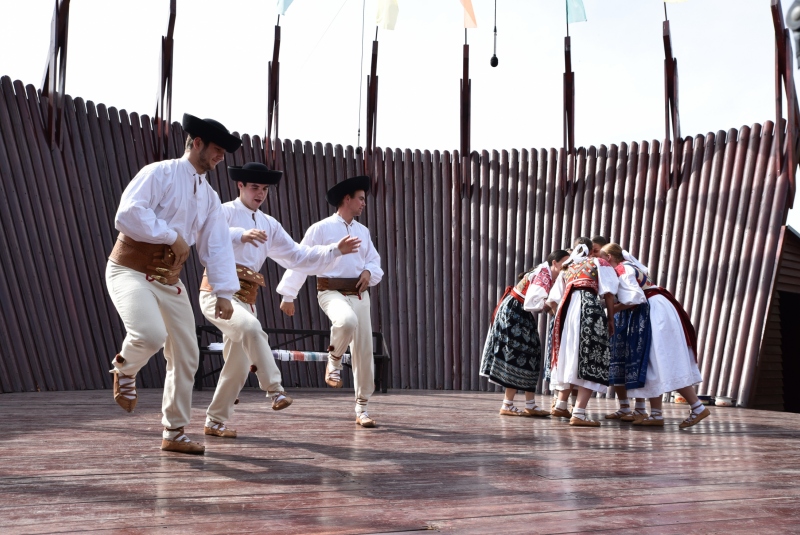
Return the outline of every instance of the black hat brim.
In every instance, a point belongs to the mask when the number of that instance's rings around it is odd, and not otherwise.
[[[241,139],[207,121],[185,113],[183,116],[182,125],[183,129],[193,137],[198,137],[207,142],[213,142],[220,146],[229,153],[235,152],[242,144]]]
[[[367,176],[355,176],[347,179],[337,184],[327,191],[326,198],[327,202],[334,207],[338,207],[342,200],[347,195],[351,195],[357,191],[361,191],[368,192],[371,184],[371,179]]]
[[[280,171],[274,171],[270,170],[266,171],[247,169],[242,168],[244,167],[228,166],[228,172],[230,179],[238,182],[262,184],[263,185],[275,185],[281,180],[283,173]]]

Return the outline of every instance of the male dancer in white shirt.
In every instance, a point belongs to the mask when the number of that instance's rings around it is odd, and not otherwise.
[[[356,401],[356,423],[364,427],[375,427],[376,423],[367,413],[367,403],[374,390],[374,375],[373,344],[368,287],[377,285],[383,277],[383,271],[380,266],[380,257],[373,244],[368,229],[354,219],[362,213],[370,183],[369,176],[359,176],[346,179],[328,190],[326,197],[328,203],[337,208],[337,213],[309,227],[301,243],[305,245],[328,245],[348,236],[361,238],[361,246],[357,254],[339,257],[331,268],[317,273],[318,302],[331,321],[331,338],[325,380],[328,385],[335,388],[342,387],[341,373],[342,367],[341,358],[349,344],[351,349]],[[280,308],[291,317],[295,313],[294,301],[306,278],[305,274],[292,270],[287,270],[277,288],[277,292],[284,297]]]
[[[233,295],[234,312],[229,319],[217,318],[215,312],[217,299],[207,277],[203,278],[199,299],[203,315],[222,331],[224,344],[223,355],[224,363],[212,401],[207,411],[204,434],[235,439],[237,432],[224,426],[233,413],[236,398],[250,371],[256,373],[260,386],[272,400],[272,408],[278,411],[291,405],[292,400],[283,390],[280,371],[273,357],[268,338],[257,317],[255,305],[259,287],[265,285],[263,275],[259,272],[268,257],[284,267],[311,274],[328,269],[341,255],[357,252],[361,241],[358,237],[346,236],[331,245],[309,247],[297,244],[275,219],[259,210],[268,195],[269,186],[278,184],[283,172],[269,170],[265,164],[250,162],[241,167],[228,167],[230,178],[238,183],[239,195],[237,199],[222,205],[222,210],[228,225],[241,289]]]
[[[124,324],[127,333],[119,353],[113,358],[114,400],[130,413],[136,405],[135,375],[163,346],[166,369],[162,407],[163,419],[162,450],[203,455],[205,447],[189,440],[183,429],[190,422],[193,381],[199,360],[193,311],[179,274],[189,254],[191,245],[196,244],[201,263],[205,265],[216,295],[215,317],[230,318],[233,310],[230,300],[239,287],[232,248],[219,197],[206,180],[206,173],[223,160],[225,152],[235,152],[242,142],[217,121],[183,114],[183,128],[189,134],[183,158],[158,162],[145,166],[124,189],[115,220],[115,226],[120,232],[107,266],[106,281],[110,296]]]

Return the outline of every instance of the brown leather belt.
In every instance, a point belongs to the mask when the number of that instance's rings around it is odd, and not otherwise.
[[[119,265],[145,274],[151,279],[166,285],[174,285],[178,283],[183,264],[173,265],[175,256],[170,246],[166,244],[153,244],[137,241],[120,233],[108,259]]]
[[[344,295],[359,295],[360,293],[356,287],[356,284],[359,280],[359,278],[329,278],[317,277],[317,291],[338,291]]]
[[[266,284],[263,275],[250,269],[245,266],[237,264],[236,267],[240,285],[240,290],[234,294],[237,299],[248,304],[253,305],[256,303],[259,287],[264,287]],[[213,290],[208,280],[207,273],[204,272],[203,278],[201,283],[200,290],[205,291],[212,292]]]

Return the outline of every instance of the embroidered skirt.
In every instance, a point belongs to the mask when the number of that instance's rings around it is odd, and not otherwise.
[[[523,309],[523,305],[512,296],[508,294],[501,302],[497,310],[493,324],[488,333],[483,352],[480,370],[480,375],[488,378],[491,382],[507,388],[512,388],[528,392],[534,392],[537,386],[540,370],[541,352],[540,341],[533,315]]]
[[[555,315],[548,315],[548,323],[547,330],[546,347],[544,359],[544,379],[549,382],[551,379],[551,361],[553,338],[553,330],[555,322]]]
[[[576,294],[571,299],[565,315],[557,362],[551,372],[551,385],[554,390],[565,390],[571,385],[584,387],[599,392],[607,391],[610,358],[609,339],[605,312],[597,295],[590,291],[576,290]]]
[[[633,308],[625,310],[615,314],[615,334],[611,342],[611,356],[609,370],[609,385],[624,385],[627,389],[642,388],[645,384],[652,337],[651,333],[650,308],[648,303],[644,303]]]

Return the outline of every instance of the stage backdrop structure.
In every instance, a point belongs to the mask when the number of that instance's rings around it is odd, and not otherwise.
[[[776,42],[776,121],[674,140],[630,142],[611,146],[459,153],[373,148],[365,166],[364,152],[347,146],[277,139],[277,42],[271,70],[275,86],[270,94],[276,115],[266,134],[276,136],[266,149],[260,137],[242,134],[243,146],[208,176],[224,202],[236,197],[236,186],[228,179],[226,166],[268,159],[286,175],[265,208],[299,241],[308,226],[331,213],[323,194],[336,182],[367,169],[373,181],[364,218],[382,257],[386,277],[373,291],[373,325],[385,335],[391,359],[390,384],[395,388],[484,390],[495,388],[478,376],[478,366],[492,311],[505,287],[555,249],[567,247],[576,235],[604,235],[623,245],[650,267],[651,274],[683,303],[698,331],[700,365],[704,380],[699,393],[735,398],[740,405],[784,409],[783,384],[797,380],[797,338],[790,326],[797,321],[800,301],[800,238],[784,226],[794,192],[798,116],[789,41],[777,0],[772,2]],[[55,92],[55,103],[31,85],[2,76],[0,84],[0,249],[0,298],[4,304],[0,327],[0,392],[110,388],[109,362],[124,338],[123,327],[107,293],[104,277],[106,260],[116,238],[113,219],[123,189],[140,168],[153,161],[165,141],[168,158],[182,155],[185,134],[177,122],[156,136],[158,120]],[[259,296],[258,313],[267,327],[326,329],[329,325],[307,283],[297,300],[298,314],[290,319],[279,312],[279,297],[274,291],[283,269],[268,261],[263,271],[269,288]],[[285,386],[324,386],[321,363],[281,363]],[[140,372],[140,387],[161,387],[164,376],[163,358],[155,358]],[[193,253],[182,276],[195,304],[202,270]],[[167,85],[161,82],[162,102],[171,100]],[[53,129],[52,113],[62,117],[60,131]],[[666,102],[677,93],[666,87]],[[544,339],[544,319],[539,320],[540,336]],[[196,309],[196,322],[206,322]]]

